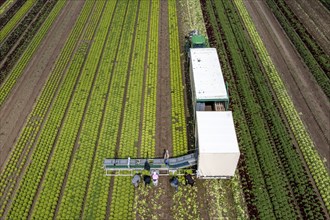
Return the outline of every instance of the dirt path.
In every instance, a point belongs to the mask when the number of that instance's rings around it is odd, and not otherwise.
[[[330,105],[329,101],[315,81],[309,70],[305,65],[274,16],[264,1],[244,1],[245,4],[255,24],[258,31],[262,38],[271,57],[285,84],[289,94],[292,99],[297,110],[300,114],[303,121],[314,142],[317,149],[321,156],[327,160],[327,166],[330,171],[330,117],[329,113]]]
[[[286,1],[286,2],[290,8],[298,18],[301,23],[305,26],[307,30],[314,38],[327,54],[330,55],[330,12],[322,5],[320,1],[300,0],[294,0],[292,1]]]
[[[155,153],[157,158],[163,156],[163,150],[167,148],[172,156],[172,137],[171,114],[171,96],[170,73],[170,56],[169,52],[168,17],[168,1],[161,1],[160,4],[159,28],[158,61],[158,70],[157,93],[156,128],[156,149]]]
[[[38,96],[51,71],[56,60],[77,18],[84,3],[84,1],[68,1],[67,5],[55,21],[52,27],[45,37],[41,44],[34,54],[30,62],[23,72],[21,77],[16,84],[6,101],[1,107],[0,112],[0,168],[1,168],[15,143],[28,115],[31,111]]]
[[[168,10],[168,1],[160,1],[159,29],[158,50],[158,69],[157,92],[157,99],[156,122],[156,142],[155,157],[162,157],[163,155],[164,149],[168,149],[171,157],[173,154],[172,133],[171,104],[171,92],[170,69],[169,32],[168,28],[169,23]],[[165,177],[161,177],[159,180],[159,186],[164,193],[160,193],[159,199],[156,199],[156,204],[162,204],[160,209],[157,214],[160,218],[166,219],[170,219],[171,217],[172,195],[171,191],[169,183],[169,178]]]

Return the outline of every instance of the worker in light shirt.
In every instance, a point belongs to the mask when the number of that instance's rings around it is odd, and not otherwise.
[[[154,186],[157,186],[158,185],[158,181],[159,175],[158,176],[157,172],[154,171],[152,175],[152,178]]]

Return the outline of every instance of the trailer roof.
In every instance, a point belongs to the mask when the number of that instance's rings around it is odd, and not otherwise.
[[[195,87],[196,100],[203,101],[219,101],[228,100],[228,96],[221,68],[216,49],[214,48],[191,48],[190,51],[192,70],[193,79]]]
[[[229,153],[239,153],[239,149],[232,115],[232,111],[197,111],[196,114],[197,127],[198,137],[198,142],[199,154],[206,154]]]

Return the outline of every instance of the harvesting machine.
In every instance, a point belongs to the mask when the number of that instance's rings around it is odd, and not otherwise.
[[[207,39],[196,30],[190,32],[186,39],[185,50],[189,65],[189,69],[191,85],[191,91],[192,103],[194,111],[194,122],[195,140],[196,146],[194,151],[188,154],[173,158],[169,158],[166,164],[164,158],[138,158],[134,159],[128,158],[117,159],[113,158],[108,159],[104,159],[103,167],[107,176],[122,175],[122,176],[133,175],[144,170],[146,161],[148,162],[151,171],[156,171],[161,175],[166,175],[173,174],[180,175],[186,169],[192,169],[197,177],[202,179],[213,178],[230,178],[234,175],[240,155],[233,119],[231,111],[227,111],[229,106],[229,97],[226,84],[224,80],[217,52],[215,48],[209,48]]]

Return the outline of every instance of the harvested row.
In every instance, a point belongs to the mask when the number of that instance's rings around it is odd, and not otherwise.
[[[218,218],[241,219],[246,219],[247,215],[246,206],[238,173],[230,180],[209,180],[197,181],[196,184],[198,192],[196,202],[198,205],[198,209],[200,218]],[[183,12],[180,22],[183,24],[180,35],[186,35],[188,30],[200,30],[205,35],[207,35],[200,1],[194,0],[196,1],[180,1],[180,6],[184,8],[179,14]],[[189,77],[189,67],[185,65],[186,78],[185,87],[188,107],[190,118],[187,118],[188,141],[190,141],[189,146],[194,146],[193,131],[188,132],[193,129],[188,127],[195,122],[192,119],[192,108],[189,102],[191,95]],[[190,20],[185,20],[187,9],[188,11],[188,16]],[[184,29],[185,25],[189,29]],[[218,193],[221,188],[222,193]],[[189,194],[189,191],[183,194]],[[230,92],[231,88],[229,88]]]
[[[1,27],[0,43],[4,42],[3,41],[14,28],[21,20],[26,14],[33,6],[36,2],[38,0],[33,0],[29,1],[26,1],[20,8],[17,12],[13,11],[14,15],[12,17],[8,22],[4,22],[3,24],[7,24],[5,26]]]
[[[38,31],[38,32],[34,37],[27,48],[22,55],[20,59],[16,64],[9,75],[3,83],[1,84],[0,89],[0,106],[3,104],[6,98],[11,91],[15,84],[17,80],[21,75],[24,69],[27,65],[31,58],[33,54],[39,45],[43,38],[50,28],[54,21],[57,16],[66,3],[65,1],[58,1],[42,26]]]
[[[42,129],[50,108],[61,84],[66,69],[76,45],[76,39],[79,39],[85,23],[91,9],[93,5],[89,3],[84,9],[80,18],[78,19],[77,24],[73,30],[56,63],[53,71],[49,79],[45,85],[37,103],[28,118],[25,126],[16,144],[12,153],[7,161],[7,163],[1,174],[0,188],[0,192],[3,196],[2,198],[10,197],[10,191],[8,188],[14,188],[14,184],[17,183],[17,179],[20,175],[23,167],[25,166],[25,162],[29,160],[28,156],[35,145],[36,139],[39,135]],[[2,201],[3,206],[0,207],[3,212],[6,202]],[[5,194],[5,189],[7,188],[7,194]]]
[[[249,33],[257,51],[260,58],[264,66],[267,66],[267,74],[271,84],[275,92],[293,133],[310,171],[313,177],[317,187],[328,210],[330,210],[330,201],[329,194],[330,186],[330,177],[320,157],[316,151],[315,147],[302,122],[300,118],[298,113],[294,107],[292,102],[285,89],[284,85],[279,76],[274,66],[271,61],[264,45],[253,24],[251,19],[248,14],[242,2],[240,1],[235,1],[236,4],[239,10],[245,24],[248,29]]]

